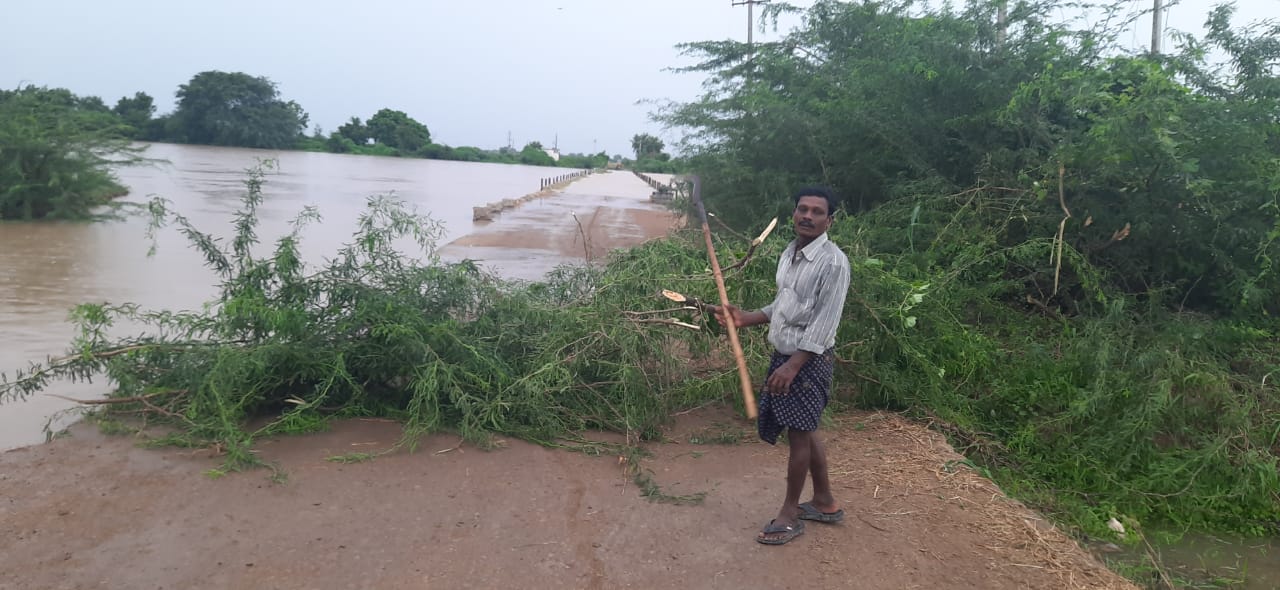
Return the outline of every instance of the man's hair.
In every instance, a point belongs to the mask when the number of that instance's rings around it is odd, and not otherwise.
[[[806,196],[815,197],[821,197],[827,201],[827,210],[828,216],[833,215],[838,205],[838,200],[833,191],[827,187],[817,186],[809,186],[799,189],[795,194],[793,200],[797,205],[801,198]]]

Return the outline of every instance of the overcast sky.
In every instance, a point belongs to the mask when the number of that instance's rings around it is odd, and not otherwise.
[[[494,148],[507,144],[509,132],[517,148],[529,141],[557,142],[563,152],[630,153],[630,136],[649,131],[671,142],[676,138],[647,119],[651,105],[635,104],[642,99],[690,100],[698,95],[701,79],[664,70],[688,63],[673,46],[683,41],[746,39],[746,9],[727,0],[392,0],[341,1],[221,0],[212,3],[165,0],[13,0],[4,7],[6,27],[0,38],[0,84],[9,89],[25,83],[70,89],[78,94],[100,95],[108,104],[141,90],[154,96],[160,113],[171,111],[177,86],[204,70],[241,71],[273,79],[285,98],[298,101],[327,133],[353,115],[365,118],[383,106],[404,111],[428,125],[436,142]],[[1214,0],[1184,0],[1169,11],[1168,27],[1197,32]],[[1237,23],[1280,15],[1280,0],[1238,0]],[[1143,48],[1149,41],[1150,20],[1140,21],[1127,42]],[[784,23],[778,32],[756,33],[757,39],[776,39],[793,23]],[[1150,0],[1131,0],[1134,9],[1150,6]],[[792,4],[809,7],[813,0],[795,0]]]

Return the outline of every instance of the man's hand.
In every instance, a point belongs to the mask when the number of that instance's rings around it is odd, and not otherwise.
[[[814,355],[810,352],[801,350],[792,355],[785,363],[772,372],[766,383],[766,391],[771,394],[782,395],[789,393],[791,385],[800,370]]]
[[[706,310],[712,314],[721,325],[727,325],[731,320],[735,328],[742,328],[769,323],[769,319],[762,311],[745,311],[731,304],[724,306],[711,305],[709,304],[705,306]]]
[[[771,394],[780,395],[784,395],[788,393],[792,382],[798,373],[800,366],[788,361],[777,369],[770,375],[766,384],[766,391]]]
[[[741,328],[746,326],[743,320],[744,311],[730,304],[725,306],[707,305],[707,308],[721,325],[726,325],[732,320],[734,327]]]

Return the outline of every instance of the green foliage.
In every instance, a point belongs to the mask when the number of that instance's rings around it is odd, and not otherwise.
[[[559,160],[554,162],[554,166],[581,169],[588,169],[605,168],[610,160],[607,154],[603,151],[593,155],[577,154],[565,154],[561,156]]]
[[[506,284],[482,273],[471,263],[445,264],[434,255],[438,226],[387,196],[372,198],[350,242],[322,268],[309,268],[300,261],[299,249],[305,227],[318,217],[306,209],[270,252],[256,256],[257,209],[262,199],[263,171],[252,171],[230,241],[219,241],[158,201],[151,203],[156,224],[176,224],[220,279],[221,293],[203,313],[146,311],[133,305],[85,304],[73,316],[80,329],[70,356],[34,366],[0,385],[0,402],[27,397],[59,378],[79,379],[102,373],[115,384],[113,411],[140,412],[180,428],[167,442],[187,445],[217,443],[227,450],[230,467],[254,462],[249,448],[257,435],[315,430],[333,416],[384,415],[403,420],[406,444],[412,446],[423,433],[448,428],[477,443],[497,432],[549,443],[583,428],[606,428],[651,438],[673,409],[724,392],[713,384],[719,373],[686,382],[688,369],[670,350],[705,351],[710,343],[694,334],[673,334],[663,327],[631,322],[624,311],[665,305],[651,290],[656,283],[674,284],[680,273],[700,273],[704,263],[698,250],[671,244],[654,244],[648,252],[622,255],[606,269],[564,267],[545,284]],[[105,328],[122,321],[144,327],[133,337],[110,339]],[[418,245],[413,258],[395,248],[406,239]],[[248,430],[250,417],[269,416],[267,425]],[[701,295],[709,294],[709,281],[702,275]]]
[[[1190,313],[1172,313],[1149,301],[1144,307],[1126,296],[1093,292],[1108,301],[1094,314],[1071,319],[1030,306],[1012,314],[1007,301],[1026,290],[1022,279],[1006,274],[1008,264],[1027,266],[1042,255],[1049,243],[1002,245],[999,233],[984,239],[966,230],[983,207],[1007,207],[1007,200],[986,194],[970,197],[967,208],[956,209],[948,198],[926,200],[924,210],[951,210],[951,218],[926,211],[917,254],[901,251],[869,257],[870,244],[889,240],[885,234],[900,233],[913,208],[902,202],[877,209],[875,213],[841,221],[832,237],[853,253],[855,296],[841,328],[840,341],[868,343],[848,350],[860,383],[860,404],[909,410],[936,420],[1008,490],[1097,533],[1117,513],[1183,527],[1228,528],[1255,534],[1270,533],[1280,511],[1276,448],[1280,412],[1267,374],[1280,369],[1276,332]]]
[[[404,112],[383,108],[376,113],[367,121],[367,134],[377,142],[406,154],[414,154],[431,143],[430,134],[426,126],[410,117]],[[354,141],[356,137],[348,137]]]
[[[359,117],[352,117],[348,122],[338,127],[336,135],[346,139],[355,145],[360,146],[366,145],[372,137],[369,128],[360,121]]]
[[[847,198],[831,234],[854,261],[853,287],[839,339],[862,405],[904,410],[933,421],[1007,489],[1092,532],[1110,517],[1121,515],[1175,526],[1234,529],[1252,534],[1274,533],[1280,514],[1276,395],[1280,225],[1280,89],[1278,28],[1231,29],[1229,6],[1213,11],[1205,40],[1184,38],[1179,54],[1157,59],[1122,55],[1108,31],[1076,31],[1052,21],[1054,2],[1028,2],[1010,6],[1007,40],[995,29],[994,1],[932,8],[895,0],[848,3],[820,0],[802,14],[804,25],[776,43],[703,42],[685,45],[709,79],[702,99],[666,108],[658,117],[666,124],[691,130],[682,149],[702,178],[707,207],[735,228],[758,230],[762,220],[789,213],[791,190],[817,181],[831,185]],[[1231,68],[1218,69],[1204,60],[1212,50],[1229,56]],[[734,280],[769,284],[763,267]],[[773,4],[766,15],[791,8]],[[767,301],[743,297],[749,307]]]
[[[135,162],[138,158],[136,149],[130,147],[124,136],[127,130],[110,111],[98,108],[99,101],[85,101],[63,89],[50,89],[28,86],[12,91],[0,91],[0,220],[81,219],[91,217],[94,209],[104,204],[108,199],[125,193],[110,171],[110,166]]]
[[[449,159],[459,161],[465,161],[478,162],[486,160],[486,155],[484,151],[476,147],[465,146],[455,148],[451,148],[449,152]]]
[[[1114,55],[1107,33],[1079,32],[1049,21],[1053,2],[1020,3],[1010,14],[1009,38],[1001,44],[991,16],[994,3],[971,2],[962,9],[916,9],[911,2],[891,0],[859,3],[818,2],[804,14],[804,26],[776,43],[757,44],[749,61],[745,45],[729,42],[695,42],[684,47],[703,61],[689,70],[708,74],[708,91],[700,101],[668,107],[659,117],[669,125],[693,129],[685,145],[705,179],[709,206],[734,226],[778,211],[792,188],[819,180],[843,193],[849,211],[863,211],[890,201],[987,185],[1025,191],[1036,198],[1020,210],[1026,217],[1011,230],[1011,242],[1055,235],[1067,209],[1063,241],[1104,273],[1102,279],[1123,292],[1213,313],[1277,313],[1279,280],[1273,270],[1277,243],[1268,237],[1277,226],[1280,197],[1280,92],[1273,67],[1280,48],[1265,40],[1278,30],[1231,32],[1228,7],[1216,9],[1205,42],[1187,38],[1181,55],[1162,60]],[[1073,313],[1087,302],[1079,275],[1035,273],[1035,296]],[[1209,50],[1219,50],[1235,61],[1230,78],[1204,61]],[[1065,171],[1061,198],[1058,187],[1060,165]],[[999,215],[979,223],[1001,223]]]
[[[281,99],[275,83],[264,77],[255,77],[239,72],[206,71],[197,74],[177,91],[178,105],[172,116],[172,127],[165,130],[172,133],[166,139],[190,143],[261,148],[291,148],[307,127],[308,117],[297,103]]]
[[[660,158],[655,159],[647,159],[631,162],[629,168],[640,172],[653,173],[661,173],[674,174],[687,172],[689,169],[688,163],[680,159]]]
[[[631,145],[637,160],[642,160],[650,158],[656,158],[662,153],[665,146],[661,139],[646,133],[634,135],[631,141]]]
[[[144,138],[148,132],[155,110],[154,100],[151,96],[143,92],[136,92],[133,98],[125,97],[120,98],[112,111],[119,116],[122,122],[130,127],[128,135],[134,138]]]
[[[1280,97],[1264,102],[1234,93],[1212,98],[1175,80],[1176,70],[1145,59],[1116,58],[1084,72],[1045,71],[1036,81],[1025,84],[1011,102],[1007,118],[1036,127],[1050,121],[1056,132],[1031,148],[1046,160],[1063,162],[1072,172],[1066,182],[1067,205],[1078,220],[1068,224],[1071,243],[1097,265],[1108,268],[1124,291],[1141,294],[1156,286],[1169,290],[1180,306],[1211,311],[1280,311],[1275,299],[1262,294],[1280,286],[1277,282],[1251,283],[1251,279],[1270,270],[1255,259],[1268,232],[1275,226],[1276,215],[1267,213],[1280,197],[1280,127],[1273,116]],[[1031,231],[1048,232],[1051,220],[1042,218]],[[1133,233],[1119,242],[1114,236],[1128,226]],[[1054,183],[1049,174],[1040,175],[1042,184]],[[1063,121],[1061,113],[1073,113]]]
[[[293,148],[297,150],[311,152],[326,152],[330,151],[328,138],[313,136],[308,136],[300,137],[294,145]]]
[[[549,166],[553,166],[557,163],[550,155],[545,152],[543,146],[537,141],[526,144],[519,154],[519,159],[520,163],[528,165]]]

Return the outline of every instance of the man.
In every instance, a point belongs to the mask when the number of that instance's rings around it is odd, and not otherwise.
[[[786,429],[789,446],[786,496],[777,516],[758,534],[757,542],[781,546],[804,532],[804,520],[832,523],[842,520],[845,512],[837,505],[830,488],[825,448],[816,431],[828,398],[833,372],[833,347],[850,280],[850,268],[846,255],[826,236],[836,204],[834,196],[825,188],[809,187],[796,192],[793,222],[796,237],[782,253],[776,275],[778,291],[773,302],[757,311],[745,311],[733,306],[710,306],[720,322],[732,321],[740,328],[769,323],[768,341],[775,348],[759,405],[758,432],[762,440],[774,445],[779,435]],[[814,490],[810,502],[798,503],[808,473],[812,476]]]

